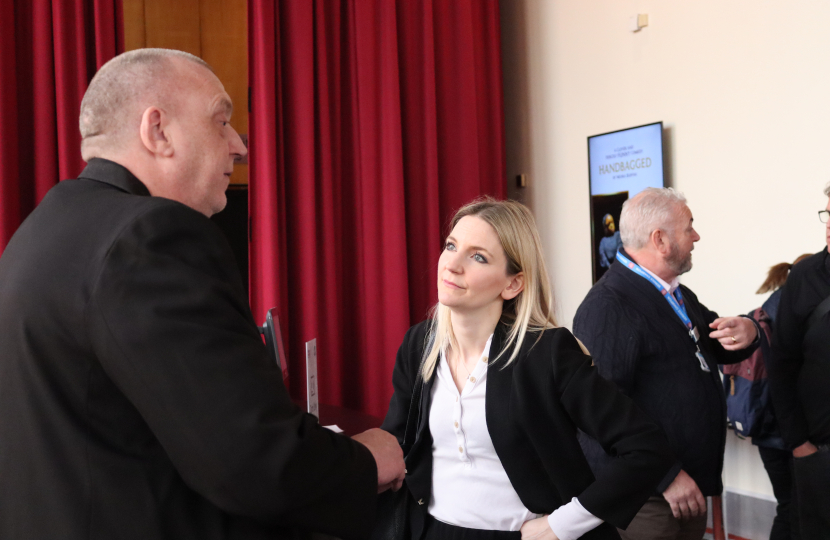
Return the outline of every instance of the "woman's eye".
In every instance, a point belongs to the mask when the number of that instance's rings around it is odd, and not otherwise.
[[[445,250],[452,251],[456,250],[455,249],[455,245],[451,242],[446,242],[445,245]]]
[[[475,260],[480,263],[486,263],[488,262],[486,258],[480,254],[479,253],[475,253],[477,254],[474,254],[474,260]]]

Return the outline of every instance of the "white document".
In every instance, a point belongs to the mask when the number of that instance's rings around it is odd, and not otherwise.
[[[316,338],[306,343],[306,362],[307,384],[307,411],[319,419],[318,391],[317,382],[317,344]]]

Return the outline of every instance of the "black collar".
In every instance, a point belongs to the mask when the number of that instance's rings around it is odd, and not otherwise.
[[[88,179],[108,184],[128,193],[136,195],[149,196],[150,192],[144,184],[127,169],[118,163],[106,159],[98,158],[92,158],[79,176],[79,178]]]

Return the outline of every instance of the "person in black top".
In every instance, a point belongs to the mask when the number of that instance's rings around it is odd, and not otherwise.
[[[826,311],[816,318],[813,314],[830,294],[830,260],[827,247],[816,254],[794,266],[784,286],[773,333],[772,357],[769,366],[769,377],[775,409],[783,437],[793,451],[793,468],[802,538],[807,539],[830,538],[830,399],[830,314]],[[827,207],[818,214],[825,225],[826,242],[830,247],[830,200]],[[823,193],[830,198],[830,184]]]
[[[81,105],[82,157],[89,163],[78,179],[62,181],[51,190],[14,235],[0,258],[0,529],[1,539],[252,540],[295,538],[300,531],[319,531],[349,540],[367,537],[373,524],[378,489],[402,483],[405,466],[397,439],[377,428],[350,438],[329,431],[293,403],[258,333],[229,244],[208,217],[222,209],[234,159],[247,151],[230,122],[232,103],[218,78],[201,59],[180,51],[142,49],[123,53],[102,67],[91,82]]]
[[[652,496],[621,536],[625,539],[701,539],[706,529],[706,504],[703,497],[720,494],[722,490],[721,474],[726,433],[726,406],[717,365],[742,361],[757,348],[758,330],[753,321],[743,317],[720,317],[700,303],[692,291],[679,283],[678,276],[691,269],[691,252],[699,236],[694,228],[692,215],[681,194],[671,189],[648,188],[624,204],[620,224],[623,248],[617,255],[618,261],[589,292],[577,311],[574,321],[574,333],[589,349],[600,374],[616,383],[623,393],[631,397],[665,432],[678,461],[661,482]],[[596,442],[583,434],[579,440],[593,469],[598,476],[607,465],[609,459]]]
[[[741,427],[736,418],[730,418],[740,438],[744,438],[745,430],[751,430],[751,443],[758,447],[760,457],[767,472],[777,502],[776,513],[769,535],[769,540],[800,540],[798,521],[793,495],[794,489],[792,478],[792,452],[788,449],[781,435],[772,401],[771,393],[767,391],[756,391],[756,384],[763,383],[769,384],[767,375],[754,382],[752,388],[745,392],[736,389],[734,381],[741,379],[741,374],[762,373],[771,356],[772,327],[777,317],[783,286],[793,265],[812,256],[809,252],[800,256],[792,263],[780,263],[771,267],[765,280],[755,294],[772,293],[761,306],[749,313],[761,326],[764,332],[760,346],[750,358],[738,364],[734,364],[723,370],[727,394],[728,413],[748,408],[758,407],[758,423],[754,429],[747,425]]]

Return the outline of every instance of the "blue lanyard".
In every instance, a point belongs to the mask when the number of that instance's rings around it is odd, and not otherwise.
[[[710,370],[699,348],[699,334],[697,329],[689,318],[682,298],[682,294],[679,288],[676,290],[677,298],[672,294],[653,276],[647,272],[641,267],[626,257],[619,251],[616,254],[616,259],[626,267],[638,275],[648,280],[663,296],[687,328],[690,336],[694,343],[697,349],[695,355],[700,364],[701,370],[709,373]]]
[[[680,301],[672,294],[653,276],[647,272],[638,265],[623,255],[618,251],[616,255],[617,260],[634,272],[649,281],[658,289],[681,320],[690,331],[694,327],[687,314],[679,288],[676,290]]]

